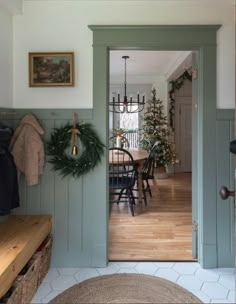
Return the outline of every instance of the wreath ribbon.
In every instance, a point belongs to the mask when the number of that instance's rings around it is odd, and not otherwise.
[[[76,155],[78,154],[78,149],[76,145],[76,140],[77,136],[81,133],[80,132],[76,127],[77,117],[77,115],[74,111],[73,116],[73,128],[72,128],[67,132],[71,133],[71,138],[70,143],[71,141],[72,147],[71,154],[75,156]]]

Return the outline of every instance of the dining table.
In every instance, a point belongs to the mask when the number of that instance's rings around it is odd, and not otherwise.
[[[127,148],[126,150],[130,153],[133,158],[134,164],[135,162],[136,169],[138,173],[137,184],[138,196],[138,200],[141,204],[142,200],[142,171],[143,165],[148,156],[148,154],[147,150],[142,149],[138,148]],[[111,150],[109,153],[109,164],[114,163],[114,159],[112,156]]]

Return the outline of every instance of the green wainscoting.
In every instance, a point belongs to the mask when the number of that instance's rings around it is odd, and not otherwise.
[[[96,266],[105,266],[98,255],[94,256],[94,249],[97,245],[93,238],[100,233],[94,231],[95,217],[100,215],[93,211],[93,206],[97,204],[96,197],[99,192],[106,192],[103,190],[99,189],[99,185],[94,180],[94,176],[98,175],[99,166],[91,173],[79,179],[69,178],[63,178],[57,173],[51,170],[51,165],[46,163],[43,176],[40,179],[40,185],[27,187],[23,176],[19,180],[20,190],[20,207],[12,212],[16,214],[51,214],[53,217],[53,243],[52,266],[61,267]],[[30,112],[36,116],[45,131],[44,140],[50,139],[50,134],[53,128],[62,126],[68,122],[72,121],[73,112],[77,113],[80,122],[91,122],[93,125],[93,110],[89,109],[74,110],[42,109],[33,110],[31,109],[15,109],[15,114],[8,114],[0,115],[0,120],[6,124],[15,128],[23,116]],[[106,256],[101,256],[104,261]]]
[[[217,189],[224,185],[231,190],[235,189],[234,182],[234,157],[229,151],[229,142],[235,138],[234,133],[234,110],[217,110],[216,136],[217,174]],[[218,267],[233,267],[234,263],[234,199],[230,198],[226,200],[222,200],[218,194],[217,197],[217,238],[218,260]]]
[[[51,170],[51,165],[46,163],[43,176],[41,177],[39,185],[30,187],[26,186],[23,176],[20,179],[20,186],[21,206],[13,213],[22,214],[51,214],[53,218],[53,244],[52,267],[105,266],[104,259],[106,262],[106,249],[101,236],[106,230],[106,219],[100,215],[95,207],[101,199],[101,197],[95,197],[101,194],[105,196],[106,190],[102,189],[98,181],[100,180],[100,170],[104,168],[104,164],[100,165],[91,173],[77,180],[70,178],[66,178],[62,179],[58,174]],[[217,190],[221,185],[225,185],[231,189],[234,189],[233,167],[233,157],[229,152],[229,142],[234,137],[233,132],[234,114],[234,110],[217,110],[216,127],[216,155],[217,179]],[[217,223],[216,227],[217,237],[217,250],[214,254],[217,258],[217,263],[218,267],[232,267],[234,258],[234,208],[232,199],[224,201],[217,194]],[[45,139],[48,139],[53,128],[63,125],[72,119],[73,112],[77,113],[80,121],[84,121],[94,123],[93,110],[78,109],[74,110],[42,109],[38,110],[20,109],[15,109],[16,115],[11,114],[0,116],[0,121],[12,127],[16,127],[22,117],[30,111],[38,118],[45,131]],[[100,231],[96,229],[99,221],[102,228]]]

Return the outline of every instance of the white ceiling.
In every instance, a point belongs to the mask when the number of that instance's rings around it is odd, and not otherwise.
[[[175,3],[184,4],[184,3],[188,4],[191,3],[201,5],[209,4],[211,5],[219,3],[220,4],[227,5],[234,5],[236,0],[145,0],[150,2],[169,3],[167,4]],[[47,0],[0,0],[0,7],[4,7],[6,9],[12,14],[21,14],[22,10],[23,2],[34,1],[49,1]],[[97,1],[95,2],[104,1],[112,2],[121,1],[119,0],[87,0],[85,1]],[[56,0],[59,1],[63,1],[67,2],[72,1],[84,1],[86,0]],[[143,0],[122,0],[127,2],[140,1],[145,1]]]
[[[116,51],[110,51],[110,83],[118,83],[124,79],[125,61],[122,56],[126,55],[130,57],[130,58],[126,60],[127,82],[128,81],[140,83],[149,83],[154,81],[158,77],[164,77],[167,79],[169,79],[171,75],[176,75],[179,70],[180,74],[184,69],[191,67],[192,56],[190,51],[136,51],[118,50]]]
[[[224,3],[228,2],[229,3],[233,3],[234,0],[149,0],[147,1],[158,2],[183,2],[192,3],[190,2],[197,3]],[[108,2],[117,1],[121,1],[119,0],[53,0],[56,1],[91,1],[98,1],[96,2],[103,1],[110,1]],[[145,1],[143,0],[122,0],[127,2],[138,1]],[[23,1],[49,1],[47,0],[20,0]],[[6,1],[17,1],[15,0],[3,0]]]

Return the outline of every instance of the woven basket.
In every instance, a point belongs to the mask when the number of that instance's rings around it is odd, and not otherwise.
[[[31,301],[36,292],[38,285],[38,279],[39,271],[41,260],[41,253],[39,252],[40,253],[35,253],[33,256],[25,266],[17,277],[12,286],[6,294],[0,301],[0,303],[13,304],[29,304]]]
[[[50,266],[50,262],[52,245],[52,237],[50,236],[45,239],[45,240],[40,246],[37,251],[25,266],[17,277],[12,286],[3,298],[0,299],[0,304],[4,303],[5,304],[29,304],[36,292],[38,287],[42,282],[48,271]]]
[[[22,304],[22,286],[21,282],[22,278],[20,277],[18,277],[14,282],[12,286],[9,290],[5,295],[4,297],[0,299],[0,303],[9,304]]]
[[[27,263],[26,268],[28,267],[26,273],[22,275],[22,281],[21,279],[22,289],[22,304],[29,304],[31,301],[37,290],[38,286],[38,277],[41,260],[41,253],[35,253],[30,261]],[[20,278],[21,274],[21,272],[19,276]]]
[[[48,271],[50,267],[50,263],[52,247],[52,236],[48,236],[46,239],[39,248],[37,252],[40,252],[41,254],[41,260],[39,269],[38,282],[38,286],[41,284]]]

